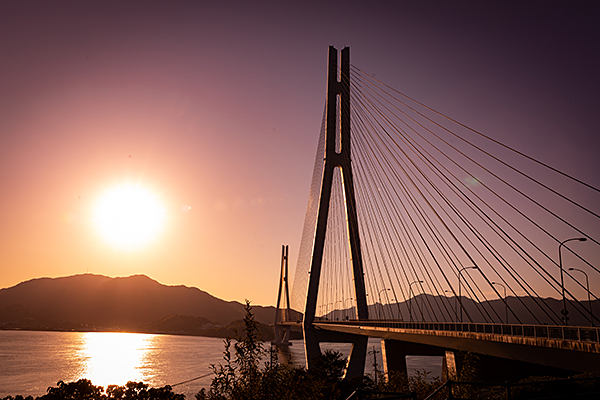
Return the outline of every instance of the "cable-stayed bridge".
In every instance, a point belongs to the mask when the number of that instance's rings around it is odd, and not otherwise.
[[[302,325],[308,367],[323,342],[352,342],[347,374],[359,375],[364,368],[367,336],[387,339],[382,343],[388,368],[403,368],[405,354],[441,354],[452,360],[454,350],[470,351],[499,362],[528,363],[571,370],[590,371],[600,370],[600,302],[593,289],[600,283],[600,193],[599,189],[418,102],[350,64],[348,47],[339,53],[330,46],[326,105],[319,140],[303,233],[291,291],[287,291],[287,248],[282,256],[282,277],[276,322],[277,341],[285,342],[285,326]]]

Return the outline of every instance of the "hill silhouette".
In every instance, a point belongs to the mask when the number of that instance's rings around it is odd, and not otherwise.
[[[378,303],[369,305],[369,315],[371,319],[393,319],[409,321],[409,314],[414,322],[428,321],[455,321],[459,320],[460,303],[456,297],[444,297],[427,294],[420,294],[405,302],[385,304]],[[554,325],[560,322],[562,303],[560,299],[523,296],[524,297],[507,296],[506,302],[512,311],[508,311],[508,324]],[[506,323],[507,308],[503,300],[497,299],[477,303],[464,295],[462,301],[464,309],[463,316],[463,322],[485,323],[487,322]],[[578,304],[571,300],[567,300],[567,305],[569,312],[569,326],[589,326],[589,303],[583,300]],[[350,315],[354,315],[354,308],[333,311],[322,317],[331,320],[342,320]],[[596,300],[591,303],[594,310],[600,309],[600,301]],[[595,318],[596,326],[600,322]]]
[[[234,330],[241,326],[241,320],[244,315],[244,304],[225,301],[195,287],[164,285],[144,275],[114,278],[91,274],[83,274],[68,277],[31,279],[10,288],[0,289],[0,329],[65,330],[94,331],[102,330],[199,335],[218,337],[232,336]],[[509,323],[540,324],[553,324],[563,306],[560,300],[508,296],[507,301],[516,315],[509,314]],[[371,318],[407,317],[408,309],[412,308],[413,321],[432,320],[429,305],[442,304],[433,295],[416,295],[411,301],[394,304],[377,304],[368,306]],[[497,299],[482,304],[495,322],[505,322],[505,304]],[[570,302],[570,325],[588,325],[587,302],[583,302],[583,310]],[[462,299],[465,309],[464,322],[470,321],[467,312],[475,323],[487,320],[472,300],[466,297]],[[272,324],[275,312],[274,307],[252,306],[257,321],[262,324]],[[326,319],[341,320],[353,314],[352,310],[338,310],[327,314]],[[446,301],[450,315],[456,313],[457,299],[451,298]],[[263,339],[269,340],[272,334],[271,329],[262,325]],[[535,302],[546,303],[547,313],[540,312]],[[600,308],[600,302],[594,301],[594,309]]]
[[[10,288],[0,289],[0,329],[89,330],[121,330],[125,331],[200,334],[204,333],[209,336],[219,336],[214,332],[244,317],[244,304],[225,301],[195,287],[164,285],[144,275],[113,278],[92,273],[58,278],[42,278],[29,280]],[[273,323],[274,307],[262,307],[253,305],[253,312],[257,321],[266,324]]]

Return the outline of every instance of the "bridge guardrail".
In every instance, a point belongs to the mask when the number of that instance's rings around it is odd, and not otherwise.
[[[394,321],[372,320],[365,321],[351,320],[338,321],[324,320],[319,320],[318,323],[324,323],[354,325],[389,328],[447,331],[462,332],[485,333],[513,336],[575,341],[600,343],[600,328],[592,327],[559,326],[549,325],[529,325],[507,324],[496,324],[453,322],[410,322]]]

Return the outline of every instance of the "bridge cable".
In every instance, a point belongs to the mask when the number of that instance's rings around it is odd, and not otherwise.
[[[401,96],[446,119],[460,126],[497,144],[523,157],[570,179],[595,191],[600,192],[600,189],[593,186],[540,161],[496,140],[462,123],[451,118],[400,92],[373,77],[365,73],[357,67],[351,64],[351,68],[355,69],[361,72],[363,77],[364,76],[377,82]],[[460,136],[454,135],[458,138],[464,141]],[[590,211],[590,212],[600,218],[600,216]],[[505,164],[508,167],[512,169],[511,165]],[[516,172],[520,171],[515,170]]]
[[[428,159],[422,156],[422,154],[421,153],[421,158],[425,160],[423,161],[428,161]],[[436,189],[442,198],[443,196],[443,195],[436,187]],[[427,179],[428,179],[426,175],[422,175]],[[412,146],[414,146],[415,145],[410,142]],[[461,218],[464,222],[464,218],[462,217]],[[445,199],[446,202],[448,202],[448,201],[449,200]],[[405,135],[405,139],[409,139],[406,137]],[[496,292],[499,297],[500,297],[498,293]],[[432,164],[434,167],[436,166]],[[433,187],[435,188],[435,184]],[[481,240],[481,239],[482,238],[478,239]],[[451,205],[449,202],[450,205],[451,207]],[[418,152],[418,149],[417,150]],[[420,151],[419,152],[420,154]],[[437,170],[437,167],[436,168]],[[447,181],[447,178],[446,179]],[[455,211],[456,213],[456,210]],[[460,214],[459,215],[460,217]]]
[[[488,216],[488,218],[489,218],[489,217]]]
[[[423,198],[429,205],[429,206],[432,210],[437,216],[439,220],[443,223],[443,221],[439,216],[437,213],[423,194],[418,188],[415,184],[415,181],[411,178],[409,176],[409,178],[413,184],[413,185],[421,194]],[[406,174],[406,169],[402,168],[405,172]],[[449,234],[452,234],[450,230],[447,230],[451,233]],[[404,152],[405,156],[407,156],[406,152],[405,154]],[[385,130],[384,128],[381,129]],[[426,176],[423,177],[427,178]]]

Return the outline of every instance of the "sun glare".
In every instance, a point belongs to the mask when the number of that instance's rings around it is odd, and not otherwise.
[[[84,368],[80,376],[91,380],[93,384],[105,387],[110,384],[123,385],[130,381],[141,381],[145,379],[143,365],[143,358],[148,355],[151,348],[151,335],[114,332],[89,332],[84,334],[84,341],[81,355],[85,361]]]
[[[150,243],[157,238],[163,227],[166,219],[166,211],[157,196],[146,189],[133,185],[123,185],[112,189],[103,195],[99,200],[94,209],[94,222],[101,236],[109,243],[119,248],[128,249],[135,249]]]

